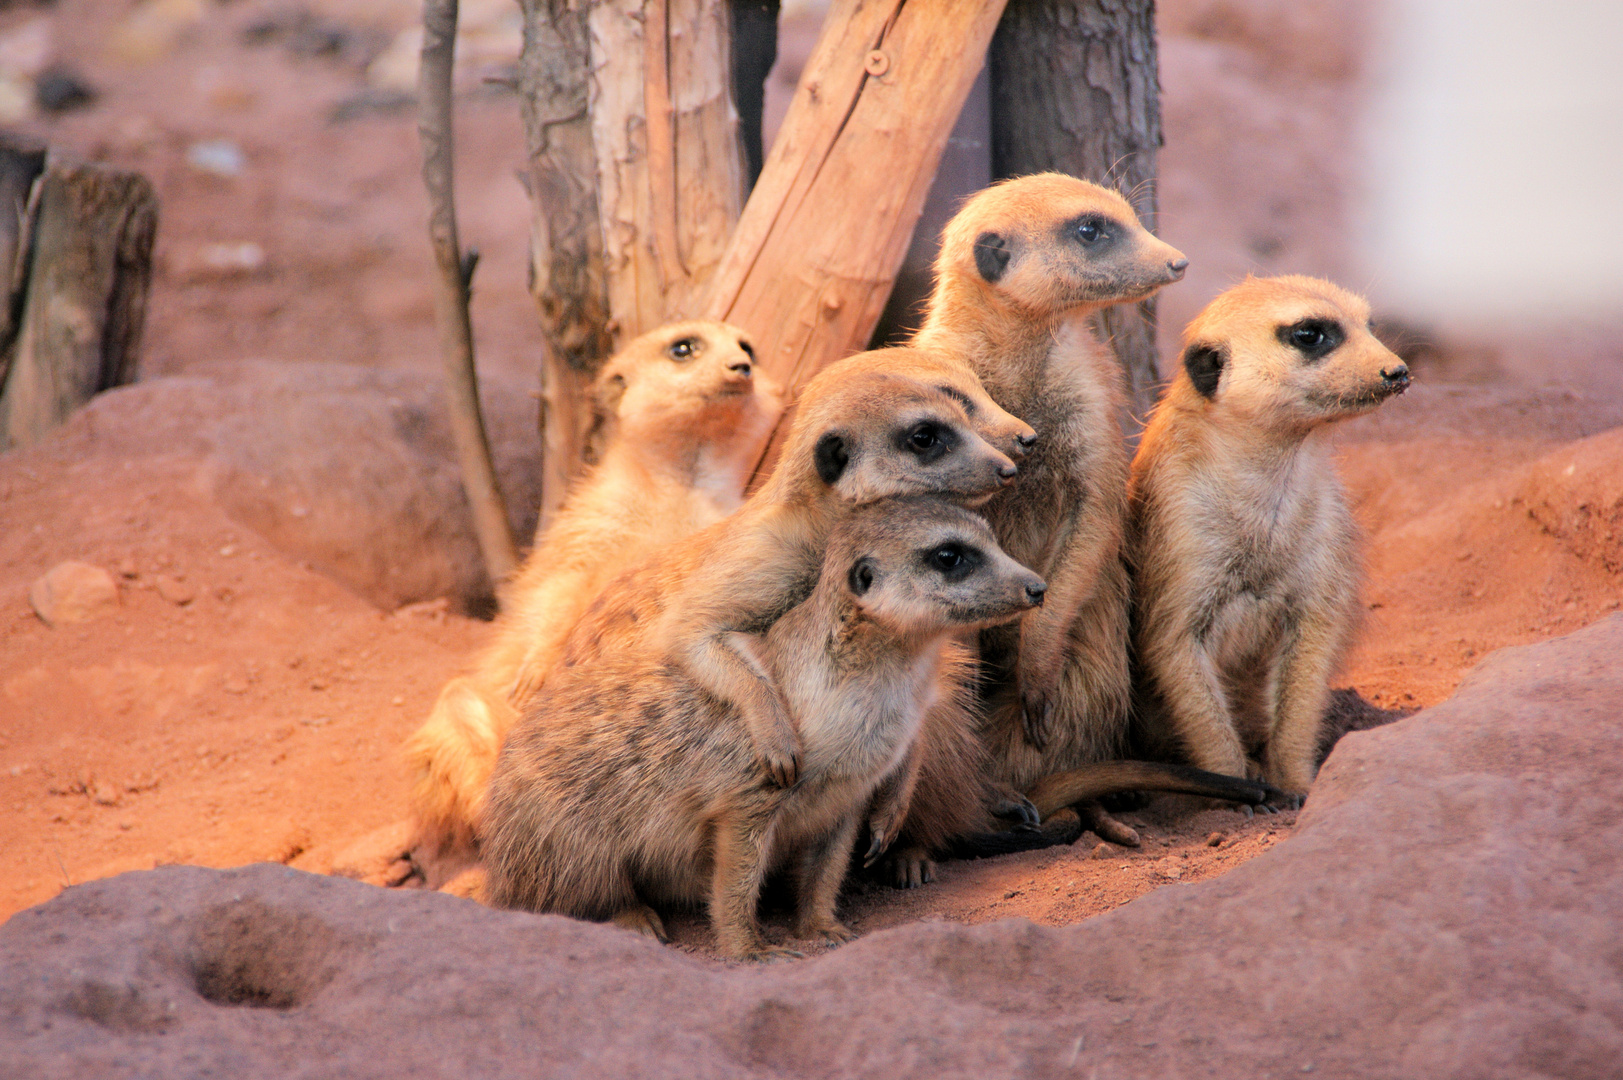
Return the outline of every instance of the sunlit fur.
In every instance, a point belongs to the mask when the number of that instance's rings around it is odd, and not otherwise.
[[[1183,255],[1143,229],[1129,204],[1115,192],[1060,174],[1042,174],[995,185],[969,199],[945,229],[929,311],[914,343],[959,359],[974,371],[998,405],[1034,426],[1038,439],[1012,488],[983,508],[1005,550],[1049,580],[1049,599],[1017,625],[981,633],[979,645],[993,683],[984,735],[995,779],[1024,790],[1044,775],[1118,755],[1124,747],[1129,701],[1127,583],[1120,556],[1125,516],[1127,461],[1119,426],[1122,374],[1113,354],[1095,336],[1089,320],[1109,304],[1141,298],[1182,277]],[[909,827],[936,840],[984,817],[976,785],[952,768],[940,768],[938,784],[921,783],[918,814]],[[1110,242],[1087,246],[1074,236],[1074,224],[1085,217],[1109,222]],[[995,236],[1006,259],[995,280],[986,279],[975,250]],[[1033,715],[1041,748],[1027,737],[1022,720],[1022,699]]]
[[[743,331],[723,323],[695,321],[665,326],[633,341],[607,362],[592,388],[601,460],[578,481],[556,518],[505,591],[492,643],[477,655],[469,672],[447,683],[426,722],[407,742],[406,753],[414,775],[412,797],[418,860],[435,886],[473,859],[484,789],[504,736],[516,718],[513,704],[540,684],[582,611],[607,581],[629,565],[723,518],[742,503],[745,483],[783,406],[777,388],[756,368]]]
[[[1185,330],[1185,352],[1199,370],[1219,372],[1208,397],[1185,370],[1174,379],[1151,419],[1132,465],[1135,636],[1146,745],[1182,752],[1194,766],[1235,775],[1256,774],[1284,791],[1300,796],[1310,785],[1328,685],[1354,630],[1360,562],[1359,538],[1333,463],[1330,422],[1368,411],[1409,384],[1406,366],[1369,333],[1366,301],[1328,282],[1306,277],[1249,279],[1215,299]],[[1320,356],[1309,356],[1281,339],[1306,319],[1335,325],[1346,339]]]
[[[606,919],[662,937],[661,919],[649,906],[707,902],[719,949],[727,956],[751,960],[783,952],[763,942],[755,913],[761,881],[774,868],[786,869],[796,892],[797,934],[844,941],[852,934],[836,917],[835,904],[860,824],[880,780],[913,768],[912,744],[940,686],[960,683],[952,631],[1015,617],[1041,597],[1041,580],[1003,554],[980,517],[936,498],[880,501],[851,511],[831,530],[812,594],[760,635],[741,635],[741,645],[779,688],[800,732],[800,764],[793,788],[763,782],[753,732],[737,708],[707,692],[652,641],[625,649],[592,666],[563,671],[532,701],[503,753],[490,788],[487,898],[496,905]],[[944,572],[931,554],[949,543],[977,552],[978,562],[961,573]],[[735,562],[735,573],[752,577],[753,565]]]

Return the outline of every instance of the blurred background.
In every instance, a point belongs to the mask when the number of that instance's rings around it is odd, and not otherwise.
[[[1623,219],[1617,176],[1623,138],[1623,7],[1605,0],[1404,0],[1168,0],[1159,6],[1164,122],[1159,231],[1193,259],[1188,281],[1161,294],[1162,360],[1174,358],[1179,329],[1213,294],[1248,273],[1302,272],[1329,276],[1372,295],[1385,331],[1418,366],[1460,380],[1510,379],[1616,390],[1620,386]],[[432,365],[435,354],[413,98],[420,8],[413,0],[19,0],[0,7],[0,126],[152,177],[163,209],[144,372],[158,375],[226,359],[320,360],[372,365]],[[524,157],[516,97],[503,82],[520,47],[518,14],[513,0],[463,0],[459,75],[459,198],[465,242],[482,250],[474,311],[482,368],[532,382],[541,345],[525,283],[529,207],[515,174]],[[904,328],[927,285],[935,235],[958,199],[987,180],[985,87],[964,110],[900,285],[892,322]],[[813,44],[826,2],[787,0],[764,113],[768,144]]]

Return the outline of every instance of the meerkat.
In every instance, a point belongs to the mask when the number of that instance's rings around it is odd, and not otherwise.
[[[490,788],[485,894],[493,905],[607,920],[665,938],[654,906],[707,901],[720,952],[737,959],[773,958],[790,952],[765,943],[755,915],[760,886],[769,870],[788,870],[796,891],[796,935],[842,942],[854,935],[836,917],[836,902],[863,815],[882,777],[909,769],[913,740],[938,688],[963,683],[941,671],[963,660],[952,634],[1015,617],[1043,601],[1043,580],[1002,553],[982,518],[935,497],[877,501],[853,510],[829,533],[816,584],[804,602],[737,646],[771,678],[796,720],[801,744],[799,776],[792,787],[763,782],[751,724],[736,707],[710,693],[653,641],[560,676],[530,706],[502,754]],[[875,837],[869,855],[883,848],[884,837]]]
[[[1130,205],[1119,194],[1073,177],[1048,173],[996,184],[969,199],[944,230],[931,300],[913,344],[962,361],[999,405],[1040,432],[1015,485],[986,506],[987,515],[1004,549],[1050,581],[1049,600],[1018,623],[982,632],[979,637],[985,716],[981,729],[992,778],[1021,791],[1054,774],[1118,757],[1126,750],[1131,686],[1128,658],[1128,585],[1122,557],[1128,462],[1118,425],[1122,378],[1117,362],[1089,325],[1105,306],[1142,299],[1183,276],[1188,259],[1143,229]],[[920,841],[898,845],[899,876],[911,885],[931,876],[923,854],[982,815],[957,765],[924,770],[908,832]],[[1090,805],[1082,807],[1089,824],[1116,841],[1137,842],[1131,832]],[[1073,778],[1086,791],[1091,781]]]
[[[560,512],[507,588],[492,643],[477,656],[469,673],[451,680],[443,689],[426,723],[407,741],[406,754],[414,775],[412,803],[416,834],[412,847],[431,887],[476,859],[477,829],[485,788],[503,739],[516,719],[515,704],[538,687],[584,608],[605,583],[627,566],[717,521],[741,505],[749,473],[782,410],[781,392],[759,372],[747,333],[720,322],[694,321],[669,325],[635,339],[607,362],[592,386],[594,425],[600,445],[598,460],[575,485]]]
[[[1154,411],[1131,467],[1136,656],[1139,666],[1140,722],[1150,745],[1172,743],[1200,768],[1262,777],[1298,805],[1313,779],[1316,748],[1331,677],[1353,633],[1360,565],[1358,535],[1331,455],[1330,426],[1370,410],[1409,386],[1408,367],[1371,334],[1366,300],[1321,279],[1292,276],[1248,280],[1220,295],[1184,331],[1183,367]]]
[[[1031,429],[986,401],[973,423],[956,398],[919,379],[865,369],[868,360],[861,355],[834,363],[807,383],[799,399],[779,463],[763,486],[735,514],[620,575],[595,599],[571,634],[559,667],[588,666],[651,639],[704,691],[737,707],[757,741],[763,770],[777,785],[793,785],[799,768],[798,735],[778,689],[747,646],[746,635],[762,633],[808,595],[816,578],[828,532],[854,506],[897,495],[937,494],[974,506],[1014,481],[1018,467],[978,432],[1002,442],[1010,431],[1029,435]],[[921,352],[909,362],[927,363]]]

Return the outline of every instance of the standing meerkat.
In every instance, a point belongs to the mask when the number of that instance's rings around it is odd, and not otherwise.
[[[448,682],[427,720],[405,745],[414,778],[411,799],[416,833],[412,848],[432,887],[476,859],[477,829],[485,788],[502,742],[516,718],[515,705],[540,684],[582,611],[604,584],[625,567],[717,521],[742,504],[745,482],[783,408],[778,388],[760,375],[749,339],[741,329],[720,322],[696,321],[668,325],[635,339],[607,362],[593,385],[594,424],[602,447],[599,461],[577,482],[560,512],[507,588],[492,643],[477,656],[469,673]]]
[[[979,636],[989,714],[982,729],[994,777],[1023,791],[1049,775],[1121,756],[1127,743],[1131,682],[1128,658],[1128,583],[1122,558],[1128,462],[1119,427],[1122,376],[1116,359],[1090,328],[1094,314],[1112,304],[1142,299],[1183,276],[1188,260],[1142,227],[1130,205],[1117,193],[1072,177],[1050,173],[1003,182],[973,196],[946,226],[936,267],[936,285],[915,344],[959,359],[973,370],[998,405],[1034,425],[1039,435],[1015,485],[986,506],[987,515],[1005,551],[1043,576],[1051,585],[1046,604],[1014,625],[986,631]],[[1089,822],[1126,843],[1136,838],[1094,806],[1085,808]],[[921,819],[921,831],[939,835],[940,827]]]
[[[836,917],[835,906],[861,820],[881,778],[909,767],[910,747],[938,688],[963,681],[941,671],[962,659],[952,634],[1017,616],[1043,600],[1044,582],[1001,552],[983,519],[933,497],[875,502],[852,511],[830,532],[819,576],[809,598],[741,646],[778,688],[797,722],[801,745],[799,777],[791,788],[771,783],[760,772],[752,727],[737,708],[711,694],[656,645],[622,652],[591,668],[559,673],[548,692],[533,699],[503,752],[490,786],[487,897],[495,905],[608,920],[664,938],[661,920],[651,906],[707,901],[719,949],[730,958],[759,959],[789,954],[764,942],[755,915],[762,880],[774,868],[788,869],[796,890],[796,934],[845,941],[854,935]]]
[[[757,742],[763,770],[783,787],[794,783],[799,769],[798,735],[778,689],[749,649],[746,636],[762,633],[809,594],[817,578],[829,530],[855,506],[899,495],[934,494],[975,505],[1014,481],[1018,468],[990,442],[1032,430],[986,400],[973,423],[956,398],[919,379],[864,369],[861,355],[832,364],[804,387],[778,464],[764,485],[732,516],[634,567],[610,583],[584,614],[565,645],[561,667],[587,666],[652,640],[702,690],[737,707]]]
[[[1184,333],[1183,366],[1154,412],[1134,458],[1131,475],[1136,655],[1140,668],[1141,722],[1150,745],[1171,743],[1202,769],[1261,776],[1298,804],[1313,779],[1316,748],[1331,677],[1352,636],[1359,578],[1358,534],[1332,460],[1330,425],[1370,410],[1409,385],[1408,367],[1371,335],[1366,301],[1324,280],[1290,276],[1248,280],[1220,295],[1197,316]]]

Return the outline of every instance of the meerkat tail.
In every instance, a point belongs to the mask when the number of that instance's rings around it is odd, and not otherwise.
[[[954,838],[943,853],[945,857],[956,859],[979,859],[1072,844],[1078,840],[1086,829],[1080,816],[1067,807],[1051,815],[1039,826],[1023,826],[1003,831],[973,833]]]
[[[1093,764],[1045,777],[1026,792],[1046,821],[1050,814],[1085,800],[1131,791],[1175,792],[1216,798],[1254,805],[1265,801],[1272,791],[1264,782],[1228,776],[1182,765],[1131,761],[1113,761]]]

